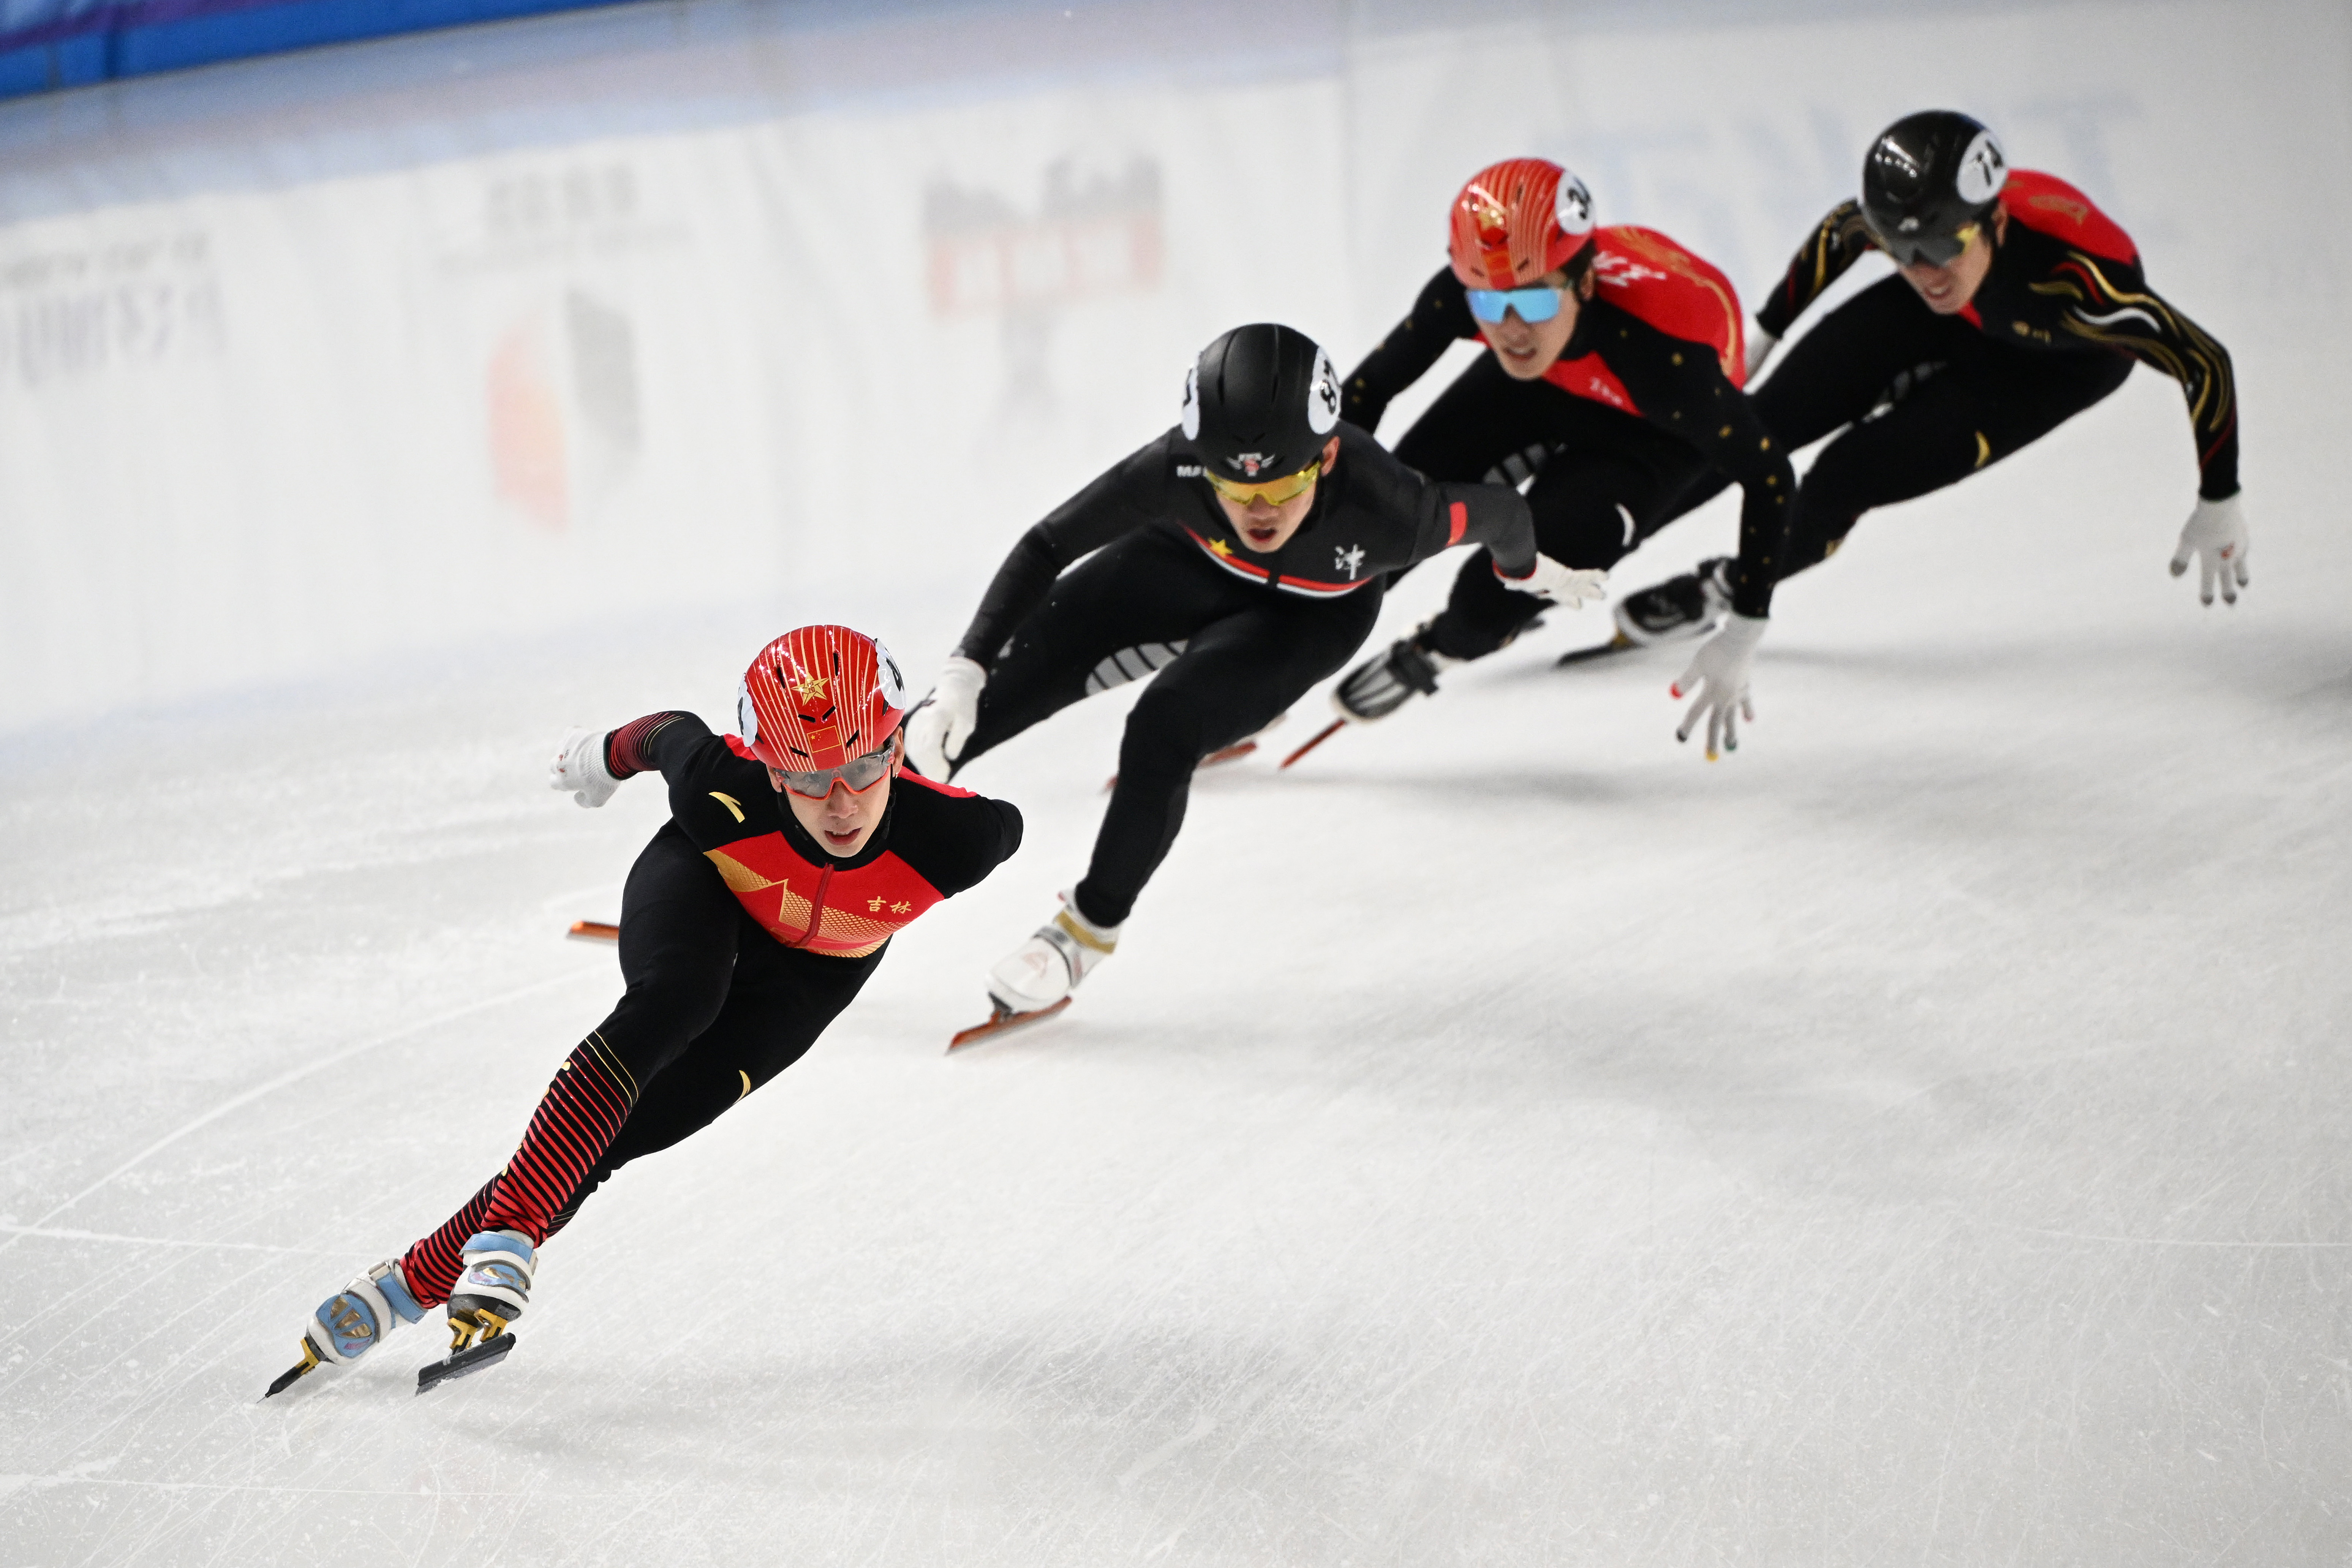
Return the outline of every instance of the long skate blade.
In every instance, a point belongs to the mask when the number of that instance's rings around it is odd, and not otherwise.
[[[280,1375],[270,1384],[263,1396],[264,1400],[276,1396],[289,1388],[320,1363],[315,1359],[306,1359]]]
[[[953,1036],[947,1050],[951,1053],[1010,1031],[1049,1019],[1065,1010],[1075,998],[1066,996],[1049,1006],[1036,1010],[1018,1012],[999,1008],[989,1021],[963,1030]]]
[[[1606,643],[1568,651],[1557,659],[1554,668],[1565,668],[1640,647],[1620,630]]]
[[[566,935],[572,940],[616,942],[620,932],[616,924],[583,920],[572,922]]]
[[[500,1333],[467,1350],[454,1352],[418,1370],[416,1393],[420,1395],[445,1382],[463,1377],[494,1365],[503,1360],[515,1345],[517,1337],[509,1331]]]
[[[1196,773],[1239,760],[1252,754],[1259,749],[1255,739],[1249,739],[1214,752],[1202,758],[1196,765]],[[1108,793],[1116,788],[1119,775],[1114,773],[1107,781],[1104,792]]]
[[[1285,758],[1279,768],[1286,769],[1297,763],[1344,727],[1348,721],[1344,718],[1335,720]]]

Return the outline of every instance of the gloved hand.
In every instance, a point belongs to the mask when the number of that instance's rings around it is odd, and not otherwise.
[[[1531,594],[1570,608],[1580,607],[1587,600],[1598,601],[1606,595],[1607,573],[1601,569],[1572,569],[1538,553],[1532,572],[1527,577],[1513,577],[1504,574],[1498,563],[1495,567],[1496,577],[1506,585],[1517,591]]]
[[[949,658],[931,693],[908,719],[907,729],[908,755],[917,771],[926,778],[944,783],[976,728],[978,699],[988,679],[985,668],[971,659],[956,657]]]
[[[2235,605],[2239,590],[2250,582],[2246,561],[2250,547],[2249,533],[2239,498],[2234,496],[2220,500],[2200,500],[2182,531],[2169,570],[2176,578],[2184,574],[2193,554],[2198,558],[2200,571],[2200,601],[2209,606],[2213,601],[2217,585],[2225,603]]]
[[[1675,734],[1678,742],[1686,742],[1703,717],[1706,722],[1706,759],[1716,761],[1720,752],[1737,751],[1737,722],[1743,718],[1752,724],[1754,718],[1749,694],[1749,673],[1755,648],[1769,622],[1734,612],[1727,615],[1723,628],[1701,646],[1689,668],[1670,689],[1675,699],[1689,696],[1694,700]]]
[[[565,733],[549,767],[550,787],[560,792],[572,792],[576,804],[584,808],[602,807],[617,789],[619,782],[608,772],[605,762],[606,732],[573,728]]]
[[[1769,354],[1780,340],[1777,336],[1751,321],[1746,341],[1744,382],[1751,383],[1755,380]]]

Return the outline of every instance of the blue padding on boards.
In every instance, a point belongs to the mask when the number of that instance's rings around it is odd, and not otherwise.
[[[607,0],[299,0],[288,4],[126,29],[116,36],[114,75],[131,76],[306,47],[611,3]]]
[[[100,31],[0,52],[0,98],[18,96],[60,88],[85,86],[103,80],[108,77],[108,36]]]
[[[118,7],[116,27],[0,52],[0,98],[308,47],[617,3],[614,0],[295,0],[287,4],[223,11],[139,26],[135,4]]]

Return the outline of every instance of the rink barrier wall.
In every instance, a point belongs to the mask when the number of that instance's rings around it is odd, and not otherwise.
[[[2135,235],[2156,286],[2231,348],[2247,407],[2250,490],[2311,403],[2288,392],[2352,354],[2325,265],[2352,200],[2312,202],[2352,161],[2311,153],[2352,145],[2352,17],[2328,0],[2262,7],[2170,4],[2116,56],[2114,5],[1866,20],[1588,26],[1582,7],[1464,31],[1383,31],[1328,0],[686,0],[552,15],[0,103],[0,738],[128,710],[209,701],[486,647],[543,646],[730,604],[809,606],[808,618],[874,624],[918,669],[940,658],[1010,543],[1110,461],[1169,427],[1183,367],[1235,321],[1286,320],[1353,363],[1443,262],[1442,215],[1466,171],[1522,152],[1573,162],[1611,212],[1675,236],[1759,299],[1823,212],[1853,190],[1856,148],[1919,98],[1962,104],[1997,126],[2020,163],[2061,171]],[[2178,391],[2144,374],[2111,405],[2149,422],[2159,516],[2193,504],[2196,454]],[[1235,226],[1281,180],[1284,227],[1318,265],[1273,268]],[[1506,57],[1540,72],[1511,114],[1464,115]],[[1390,407],[1391,439],[1451,379],[1441,369]],[[2221,133],[2170,104],[2262,101]],[[1722,508],[1666,541],[1675,551],[1730,539]],[[1880,83],[1867,68],[1895,52],[1950,68]],[[1235,38],[1273,71],[1202,59],[1198,40]],[[2122,464],[2062,461],[2052,447],[2035,471],[2117,480]]]
[[[0,98],[16,97],[288,51],[536,15],[625,4],[631,0],[299,0],[279,5],[255,5],[247,0],[131,0],[89,7],[74,16],[0,34]]]

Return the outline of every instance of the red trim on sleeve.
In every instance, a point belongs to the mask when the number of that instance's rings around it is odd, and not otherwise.
[[[2108,259],[2137,264],[2137,248],[2128,235],[2078,189],[2053,176],[2035,171],[2015,169],[2007,176],[2000,204],[2008,210],[2012,221]]]
[[[620,727],[610,733],[606,748],[606,768],[615,779],[625,779],[652,769],[653,763],[646,757],[644,748],[658,731],[681,716],[675,710],[665,710],[642,717]]]
[[[950,798],[962,799],[976,798],[974,793],[941,781],[936,781],[911,771],[902,771],[894,775],[898,784],[919,786]]]
[[[1467,510],[1465,501],[1455,500],[1450,504],[1449,514],[1450,530],[1447,543],[1449,547],[1459,543],[1466,533],[1467,521]]]

